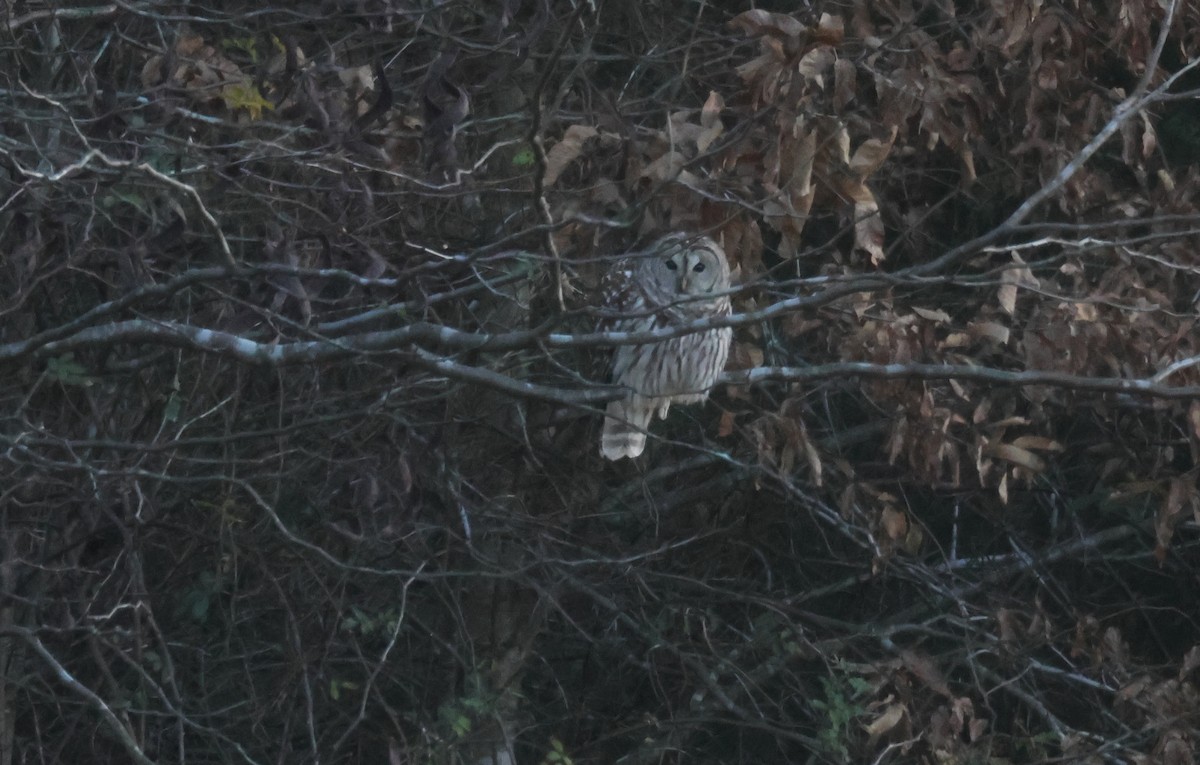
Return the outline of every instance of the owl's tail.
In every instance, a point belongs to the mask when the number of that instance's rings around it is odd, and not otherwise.
[[[654,413],[655,407],[643,398],[636,395],[625,399],[610,402],[607,407],[601,438],[601,455],[610,460],[617,460],[626,457],[632,458],[641,454],[645,448],[646,438],[646,430]]]

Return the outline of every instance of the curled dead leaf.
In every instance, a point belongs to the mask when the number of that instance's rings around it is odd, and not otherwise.
[[[813,483],[818,487],[822,486],[823,464],[819,452],[808,435],[807,430],[802,420],[800,422],[800,432],[801,442],[807,463],[808,463]]]
[[[1175,477],[1170,480],[1168,492],[1156,515],[1154,524],[1156,540],[1155,557],[1160,564],[1164,562],[1177,525],[1182,516],[1185,503],[1197,504],[1195,480],[1182,477]]]
[[[849,162],[850,169],[853,175],[861,180],[865,180],[881,167],[891,150],[898,132],[896,127],[892,126],[885,138],[871,138],[861,144],[855,151]]]
[[[759,9],[754,9],[743,12],[728,22],[729,26],[751,36],[763,35],[767,34],[783,38],[799,38],[807,33],[807,27],[797,19],[787,14],[774,13]]]
[[[949,699],[954,698],[946,680],[931,658],[914,650],[906,649],[900,652],[900,657],[905,667],[929,689]]]
[[[1009,340],[1011,332],[1009,328],[999,323],[998,322],[972,322],[967,324],[967,332],[977,339],[986,338],[995,341],[1002,345],[1007,344]]]
[[[855,247],[869,253],[873,265],[879,266],[886,257],[884,249],[885,233],[883,221],[873,194],[865,185],[859,185],[855,190],[854,217]]]
[[[732,434],[734,425],[734,412],[725,409],[721,415],[718,427],[718,437],[724,438]]]
[[[836,111],[841,112],[855,97],[857,86],[857,68],[851,60],[839,58],[834,65],[834,84],[833,103]]]
[[[1064,446],[1055,440],[1040,436],[1027,435],[1021,436],[1013,440],[1013,445],[1020,448],[1025,449],[1060,452],[1064,451]]]
[[[1187,651],[1182,661],[1178,676],[1178,680],[1183,681],[1200,666],[1200,644],[1197,644]]]
[[[951,318],[945,311],[938,309],[927,309],[913,306],[912,311],[922,318],[933,322],[950,324]]]
[[[967,333],[959,332],[950,333],[938,346],[941,349],[948,349],[963,348],[969,346],[972,341],[971,337]]]
[[[895,728],[905,717],[906,711],[903,705],[899,703],[892,703],[884,711],[869,724],[865,726],[865,730],[873,741]]]
[[[1043,472],[1046,466],[1045,462],[1033,452],[1010,443],[1000,443],[998,444],[988,444],[983,451],[986,456],[1006,461],[1037,473]]]
[[[889,506],[884,508],[881,513],[881,524],[883,529],[889,538],[894,541],[903,539],[907,535],[909,523],[906,514]]]
[[[553,186],[567,166],[582,153],[585,143],[590,139],[598,135],[596,128],[586,125],[571,125],[566,130],[562,139],[547,152],[546,170],[543,179],[543,184],[547,187]]]
[[[1011,256],[1018,267],[1006,269],[1001,276],[1002,285],[999,291],[999,298],[1001,306],[1007,314],[1014,315],[1018,288],[1024,287],[1037,289],[1041,286],[1040,282],[1032,273],[1018,254],[1014,252]]]
[[[725,102],[722,96],[715,91],[710,91],[707,99],[701,110],[700,123],[703,128],[710,128],[720,123],[720,113],[725,109]]]
[[[973,151],[968,147],[964,145],[959,151],[959,155],[963,166],[963,174],[961,182],[962,187],[966,188],[972,185],[977,179]]]
[[[824,88],[825,84],[824,77],[825,73],[833,67],[836,57],[832,49],[825,46],[809,50],[801,59],[797,66],[798,72],[803,79],[819,88]]]
[[[1009,315],[1015,315],[1016,300],[1018,292],[1016,283],[1011,282],[1007,282],[1002,284],[998,291],[998,301],[1002,309]]]

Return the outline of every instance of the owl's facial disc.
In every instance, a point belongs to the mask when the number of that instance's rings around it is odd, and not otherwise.
[[[688,251],[682,258],[684,272],[681,276],[681,291],[685,294],[700,294],[712,292],[719,277],[719,270],[716,263],[712,262],[714,254],[706,249]]]

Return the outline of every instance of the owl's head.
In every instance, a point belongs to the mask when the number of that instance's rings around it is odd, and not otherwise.
[[[660,239],[648,249],[648,255],[641,265],[658,287],[671,294],[698,297],[722,292],[729,287],[729,267],[722,248],[711,238],[674,233]]]

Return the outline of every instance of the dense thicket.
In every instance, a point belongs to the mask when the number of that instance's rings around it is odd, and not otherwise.
[[[1200,434],[1195,338],[1200,140],[1195,129],[1200,12],[1193,3],[892,0],[763,4],[626,0],[129,2],[6,2],[0,15],[0,764],[83,761],[405,763],[1190,762],[1200,726],[1196,453]],[[712,400],[655,424],[645,456],[613,465],[597,453],[607,336],[594,334],[594,284],[615,258],[666,230],[706,232],[722,242],[737,273],[734,358]]]

